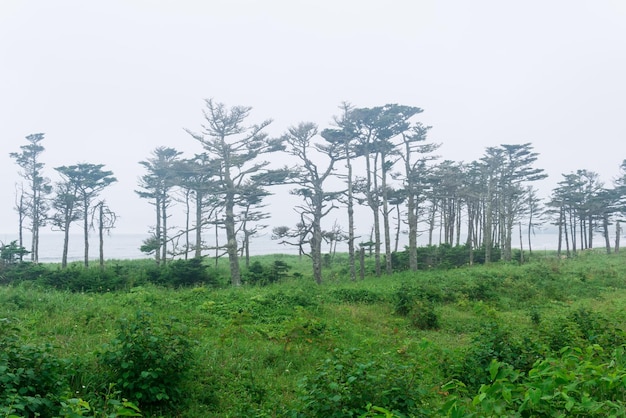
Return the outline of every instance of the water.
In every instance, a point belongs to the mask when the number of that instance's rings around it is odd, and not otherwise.
[[[104,259],[142,259],[151,257],[141,252],[139,248],[147,237],[147,234],[126,234],[113,232],[104,238]],[[46,233],[41,235],[40,242],[39,262],[47,263],[60,263],[62,255],[63,233]],[[271,240],[269,234],[252,238],[250,251],[252,255],[277,254],[298,254],[297,246],[281,245],[275,240]],[[537,233],[532,239],[533,251],[556,250],[558,243],[558,235],[554,233]],[[84,257],[83,234],[70,234],[68,253],[68,261],[82,261]],[[97,235],[93,234],[90,237],[90,260],[97,260],[99,256],[98,239]],[[594,239],[594,248],[600,248],[604,246],[604,240],[602,236],[596,235]],[[0,241],[8,243],[16,239],[16,235],[0,234]],[[337,245],[337,252],[347,252],[347,244],[344,242]],[[401,235],[399,248],[404,248],[407,242],[407,235]],[[427,235],[422,235],[418,241],[418,245],[427,245]],[[528,237],[524,236],[523,249],[528,250]],[[368,241],[369,237],[363,235],[355,242]],[[513,244],[514,248],[519,248],[519,238]],[[327,244],[322,247],[324,252],[330,251]],[[212,255],[215,251],[207,250],[204,254]],[[25,248],[30,249],[30,242],[25,242]],[[212,237],[207,239],[208,243],[212,242]],[[614,244],[613,236],[610,243]]]
[[[104,237],[104,258],[121,260],[128,259],[142,259],[153,257],[140,251],[141,244],[148,236],[144,234],[126,234],[113,232],[109,235]],[[39,262],[46,263],[61,263],[63,247],[63,233],[46,233],[40,235],[39,252]],[[251,255],[257,255],[278,253],[287,254],[297,254],[297,248],[292,246],[284,246],[266,236],[262,236],[251,240]],[[70,234],[68,249],[68,262],[84,260],[84,240],[82,234]],[[99,260],[99,242],[97,235],[93,234],[89,236],[89,260]],[[16,236],[8,234],[0,234],[0,241],[7,244],[16,239]],[[30,237],[25,236],[25,248],[30,249]],[[214,250],[206,250],[205,254],[214,254]],[[222,237],[222,243],[226,241]]]

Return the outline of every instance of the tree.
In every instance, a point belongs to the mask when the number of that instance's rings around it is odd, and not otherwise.
[[[195,258],[201,258],[203,248],[202,233],[205,226],[211,222],[207,221],[212,218],[215,211],[219,208],[220,204],[219,199],[213,191],[218,178],[218,166],[216,162],[210,159],[206,153],[196,154],[193,158],[181,160],[177,165],[176,171],[178,172],[178,184],[184,192],[185,197],[186,215],[185,237],[186,237],[186,256],[191,246],[188,234],[192,229],[195,233],[193,249]],[[193,227],[190,226],[190,200],[193,200],[195,218]]]
[[[166,263],[167,259],[168,227],[167,221],[168,217],[168,209],[171,203],[170,190],[177,184],[178,178],[178,174],[176,170],[178,166],[180,152],[173,148],[167,147],[157,147],[152,153],[152,157],[144,161],[139,162],[148,172],[140,178],[139,185],[143,190],[135,191],[141,198],[152,200],[151,204],[155,206],[156,221],[153,236],[144,242],[141,250],[149,253],[154,252],[156,264]]]
[[[389,218],[387,181],[392,167],[397,158],[396,144],[392,143],[395,137],[409,130],[410,126],[409,119],[415,115],[422,112],[421,108],[392,104],[388,104],[381,107],[353,109],[350,113],[350,122],[353,130],[356,134],[358,155],[365,157],[366,169],[365,178],[360,182],[362,186],[360,190],[365,196],[365,201],[372,211],[374,222],[375,267],[377,276],[381,273],[380,251],[381,247],[380,216],[382,212],[385,241],[386,269],[387,273],[391,273],[392,269],[391,258],[391,240]]]
[[[55,168],[64,179],[72,186],[76,193],[76,197],[80,200],[83,214],[84,252],[84,266],[88,268],[89,262],[89,216],[92,203],[106,187],[117,181],[112,172],[107,170],[103,170],[104,164],[99,164],[82,163],[70,166],[63,166]]]
[[[110,209],[105,200],[98,202],[94,208],[94,217],[98,227],[99,247],[99,265],[102,270],[104,267],[104,233],[110,233],[110,230],[113,229],[117,220],[117,214]]]
[[[226,248],[229,260],[231,283],[236,286],[241,285],[241,278],[238,251],[236,207],[242,196],[250,185],[247,179],[260,188],[281,182],[286,172],[268,169],[269,162],[260,160],[261,155],[282,149],[280,140],[269,139],[264,130],[272,121],[267,120],[258,125],[246,126],[245,123],[250,114],[251,107],[235,106],[229,109],[223,103],[216,103],[211,99],[205,100],[206,108],[203,113],[206,124],[202,125],[202,131],[198,133],[186,130],[193,138],[200,142],[209,157],[217,162],[218,178],[215,184],[215,193],[221,198],[223,210],[223,222],[227,238]]]
[[[330,143],[336,143],[341,145],[342,158],[345,162],[346,174],[337,176],[346,180],[346,188],[344,202],[346,204],[348,220],[348,229],[347,233],[348,253],[350,280],[356,281],[355,241],[354,200],[354,186],[353,161],[356,157],[354,142],[356,138],[356,134],[350,121],[350,113],[353,108],[349,103],[344,102],[340,107],[343,111],[341,116],[334,118],[334,122],[338,129],[326,129],[321,132],[321,136]]]
[[[31,249],[31,260],[38,263],[39,249],[39,235],[40,227],[44,226],[46,222],[48,207],[46,203],[46,197],[51,191],[50,180],[43,176],[43,172],[44,164],[41,160],[41,155],[45,149],[41,144],[44,138],[44,133],[30,134],[26,137],[27,145],[20,146],[21,152],[14,152],[9,154],[16,162],[22,170],[19,175],[27,181],[28,191],[21,190],[19,201],[17,208],[21,220],[24,213],[29,217],[31,221],[29,230],[32,232]],[[20,238],[22,234],[20,227]]]
[[[486,255],[486,262],[490,261],[492,248],[494,243],[501,248],[503,260],[510,261],[512,257],[512,237],[513,227],[517,222],[522,214],[522,209],[524,205],[526,185],[527,183],[543,179],[547,176],[542,169],[531,167],[538,158],[538,154],[532,151],[533,147],[529,142],[524,144],[504,144],[497,147],[488,147],[482,161],[487,174],[487,194],[486,198],[484,244]]]
[[[0,243],[0,265],[11,265],[22,261],[23,257],[29,253],[25,248],[20,245],[18,245],[17,241],[13,241],[8,244]]]
[[[435,157],[429,154],[439,148],[440,144],[424,144],[428,131],[432,128],[418,122],[413,125],[410,131],[402,133],[402,139],[403,151],[401,154],[401,158],[404,164],[404,171],[400,177],[403,181],[403,185],[407,200],[407,222],[409,230],[409,244],[408,248],[409,256],[409,266],[412,272],[418,270],[417,256],[417,245],[419,210],[419,204],[424,198],[424,190],[430,187],[428,183],[428,174],[427,161],[434,159]]]
[[[322,219],[336,206],[332,203],[342,192],[330,192],[324,189],[324,182],[330,177],[334,170],[334,166],[340,156],[341,144],[337,142],[323,144],[315,143],[314,139],[318,133],[318,127],[312,123],[301,123],[297,126],[289,128],[283,139],[287,146],[287,152],[299,159],[299,164],[291,168],[292,174],[291,182],[298,186],[290,192],[301,197],[305,202],[296,207],[304,223],[304,227],[310,234],[310,256],[312,263],[314,278],[317,284],[322,284],[322,253],[321,246],[323,238]],[[325,159],[324,166],[320,166],[316,161],[321,158]]]
[[[64,239],[63,243],[61,267],[66,269],[67,263],[69,240],[69,232],[71,224],[83,218],[82,203],[78,195],[77,185],[73,183],[71,179],[66,177],[64,180],[55,184],[54,193],[51,202],[53,213],[50,220],[53,227],[64,233]]]

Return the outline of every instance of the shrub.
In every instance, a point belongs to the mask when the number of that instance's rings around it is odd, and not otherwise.
[[[317,366],[314,374],[302,380],[299,385],[301,407],[297,416],[306,417],[355,417],[367,414],[372,405],[379,405],[399,416],[414,414],[420,409],[423,392],[417,385],[420,380],[416,368],[403,365],[390,361],[365,360],[360,358],[355,350],[342,351],[335,349],[332,357],[325,360]]]
[[[138,312],[133,320],[122,319],[119,323],[119,332],[117,338],[98,355],[101,365],[110,372],[108,383],[114,383],[125,398],[138,403],[143,410],[158,407],[172,408],[182,400],[181,384],[184,380],[192,360],[190,347],[191,342],[186,332],[173,320],[168,323],[157,324],[149,313]]]
[[[203,262],[203,258],[193,258],[186,260],[175,260],[167,264],[161,269],[158,272],[156,283],[176,287],[191,286],[200,284],[214,286],[218,284],[217,276],[211,272]]]
[[[22,331],[5,318],[0,323],[0,415],[7,416],[54,416],[58,410],[58,401],[60,397],[67,389],[67,384],[64,377],[65,367],[64,363],[52,354],[52,347],[48,345],[36,346],[22,343],[19,337]]]
[[[358,289],[343,288],[339,289],[331,290],[331,294],[340,302],[355,303],[375,303],[381,301],[382,297],[378,294],[372,291],[365,289]]]
[[[488,322],[482,325],[481,331],[473,338],[471,346],[465,350],[459,362],[454,361],[443,365],[451,376],[467,385],[471,390],[477,390],[481,385],[489,382],[488,368],[493,360],[508,364],[517,370],[528,371],[543,351],[543,347],[538,343],[528,338],[515,339],[508,330],[503,329],[496,322]]]
[[[418,301],[413,306],[408,316],[413,326],[421,330],[430,330],[439,329],[439,318],[435,311],[433,303],[428,301]]]
[[[276,260],[269,266],[265,266],[258,261],[254,261],[250,266],[244,276],[244,280],[249,284],[265,286],[269,284],[278,282],[287,276],[287,273],[291,267],[286,263],[280,260]]]

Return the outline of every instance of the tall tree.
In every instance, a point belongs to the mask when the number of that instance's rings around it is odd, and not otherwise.
[[[65,177],[63,180],[55,184],[54,193],[51,202],[53,212],[50,220],[54,229],[57,229],[64,233],[61,267],[66,269],[68,259],[69,233],[71,224],[83,218],[82,203],[78,195],[77,186],[72,182],[70,178]]]
[[[211,160],[205,152],[200,154],[196,154],[193,158],[180,161],[177,168],[179,185],[183,190],[187,198],[193,201],[195,219],[193,227],[190,225],[189,216],[189,203],[186,203],[187,210],[186,225],[185,230],[187,251],[193,248],[194,258],[200,258],[202,255],[203,244],[202,235],[204,228],[209,224],[214,212],[219,206],[219,200],[213,192],[213,186],[217,181],[218,167],[215,161]],[[194,244],[191,246],[188,234],[193,230],[194,232]]]
[[[16,162],[21,169],[20,175],[26,180],[27,186],[27,191],[22,190],[20,197],[20,204],[18,208],[20,215],[27,214],[31,221],[29,228],[32,234],[31,245],[31,260],[38,263],[39,251],[39,232],[41,227],[45,225],[48,207],[46,203],[46,197],[51,191],[50,180],[43,175],[44,164],[41,160],[41,155],[45,149],[41,144],[44,138],[44,133],[37,133],[26,136],[27,144],[20,147],[21,152],[13,152],[9,154]]]
[[[337,128],[323,130],[320,135],[330,143],[341,144],[340,148],[342,153],[342,157],[345,161],[346,173],[338,176],[344,179],[346,184],[345,198],[345,202],[347,210],[348,222],[347,240],[348,248],[349,274],[352,281],[356,280],[355,240],[354,201],[354,176],[353,161],[356,157],[354,144],[357,134],[354,130],[350,120],[350,113],[353,108],[349,103],[345,102],[341,105],[342,114],[334,118],[334,122]]]
[[[519,219],[524,201],[525,187],[527,183],[541,180],[547,176],[542,169],[532,167],[538,156],[529,142],[523,144],[504,144],[497,147],[490,147],[486,149],[486,154],[483,158],[484,166],[488,173],[488,191],[486,213],[485,241],[486,261],[489,261],[492,244],[496,242],[501,249],[503,259],[510,262],[512,255],[512,237],[513,227]],[[494,219],[497,230],[493,231]]]
[[[139,162],[148,172],[140,178],[139,185],[143,190],[135,191],[142,198],[149,199],[155,207],[156,221],[153,235],[148,240],[144,242],[143,251],[147,247],[149,252],[154,251],[156,264],[158,265],[167,263],[168,226],[167,222],[168,216],[168,209],[171,203],[170,190],[177,184],[178,178],[178,174],[177,169],[179,161],[178,157],[182,153],[171,147],[157,147],[152,153],[151,157],[144,161]]]
[[[342,192],[330,192],[325,189],[324,183],[332,174],[341,152],[342,144],[338,142],[322,144],[313,142],[318,133],[318,127],[312,123],[302,123],[297,126],[289,128],[283,139],[287,145],[287,152],[298,159],[299,163],[291,169],[293,173],[292,182],[298,186],[290,192],[302,198],[305,202],[297,207],[306,228],[310,233],[310,257],[312,261],[313,275],[316,283],[322,284],[322,253],[321,246],[323,238],[322,219],[336,206],[332,203]],[[321,158],[325,159],[323,165],[316,163]]]
[[[99,243],[99,263],[100,269],[104,269],[104,233],[110,233],[110,230],[114,228],[117,220],[117,214],[111,210],[111,208],[107,205],[105,200],[100,200],[95,206],[93,215],[94,219],[97,224]]]
[[[360,189],[365,196],[365,201],[372,211],[374,222],[374,235],[375,267],[377,276],[381,274],[381,247],[380,214],[383,218],[383,231],[385,238],[386,272],[390,274],[392,270],[391,247],[391,240],[388,203],[388,190],[387,183],[391,169],[398,158],[397,149],[397,144],[393,142],[394,138],[403,133],[408,131],[410,127],[409,119],[415,115],[422,112],[421,108],[392,104],[388,104],[380,107],[353,109],[350,113],[350,121],[352,125],[352,129],[357,135],[357,153],[365,158],[366,170],[365,177],[360,183],[364,186]]]
[[[223,222],[226,232],[226,248],[229,259],[231,278],[231,283],[236,286],[241,285],[241,277],[238,252],[236,208],[237,203],[247,187],[246,181],[250,180],[260,188],[281,181],[279,172],[268,170],[269,162],[260,160],[260,155],[282,149],[280,140],[270,140],[264,130],[272,121],[267,120],[258,125],[246,126],[245,124],[250,114],[251,107],[235,106],[229,109],[223,103],[216,103],[211,99],[205,100],[206,108],[203,112],[206,123],[202,125],[202,130],[199,134],[186,130],[192,137],[201,143],[209,157],[218,162],[218,170],[219,176],[216,185],[216,194],[222,198],[223,216]]]
[[[112,171],[103,170],[104,164],[79,163],[75,165],[57,167],[55,168],[63,178],[66,181],[73,186],[76,193],[76,197],[80,200],[83,213],[84,253],[84,266],[88,268],[89,262],[89,230],[90,224],[89,219],[92,203],[106,187],[117,181]]]
[[[409,266],[412,271],[418,270],[417,255],[418,218],[419,219],[420,202],[424,200],[424,192],[428,187],[428,174],[427,161],[437,158],[430,154],[439,148],[439,144],[424,143],[427,138],[427,134],[431,127],[418,122],[412,126],[410,131],[402,133],[402,141],[403,149],[401,155],[402,160],[404,164],[404,171],[401,177],[402,178],[407,199],[407,210]]]

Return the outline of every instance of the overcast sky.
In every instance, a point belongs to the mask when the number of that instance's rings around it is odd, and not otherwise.
[[[147,232],[153,218],[151,205],[135,196],[138,178],[143,172],[137,161],[146,159],[157,146],[172,146],[190,155],[202,149],[183,129],[200,130],[205,97],[231,105],[253,106],[251,123],[273,118],[270,133],[279,136],[288,126],[309,120],[327,128],[343,100],[361,108],[395,102],[424,108],[419,120],[432,127],[429,140],[443,144],[439,151],[442,158],[468,162],[480,158],[487,146],[531,142],[540,156],[536,165],[551,175],[541,187],[549,192],[563,174],[584,168],[597,172],[609,184],[626,154],[626,2],[620,0],[556,1],[288,0],[113,0],[101,1],[0,0],[0,232],[16,232],[17,217],[13,207],[18,168],[8,154],[17,151],[30,133],[45,132],[43,160],[50,178],[57,180],[53,167],[83,162],[104,164],[120,180],[103,195],[120,217],[116,232]]]

